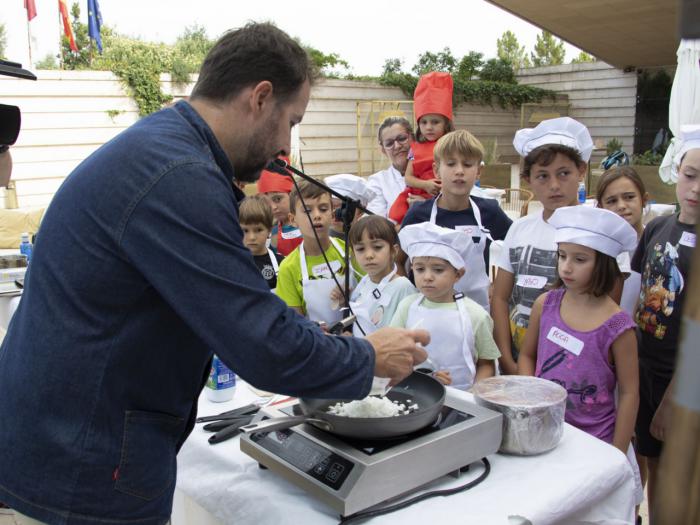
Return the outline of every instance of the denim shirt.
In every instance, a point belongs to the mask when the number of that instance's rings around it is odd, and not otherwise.
[[[176,477],[176,453],[193,427],[197,398],[204,384],[213,351],[247,382],[265,390],[305,397],[360,398],[368,393],[373,376],[374,352],[365,340],[324,335],[318,328],[285,306],[268,288],[245,245],[238,221],[238,202],[244,195],[232,186],[233,168],[208,126],[188,103],[181,102],[138,122],[90,155],[63,183],[46,212],[25,281],[25,291],[0,351],[0,501],[38,520],[60,524],[114,523],[155,524],[169,520]]]

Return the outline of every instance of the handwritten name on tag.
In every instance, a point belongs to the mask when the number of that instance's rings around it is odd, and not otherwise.
[[[689,247],[694,248],[696,245],[696,234],[691,232],[685,231],[682,235],[679,241],[679,244]]]
[[[482,235],[480,228],[476,225],[458,225],[453,228],[457,231],[460,231],[472,237],[476,237],[480,238]]]
[[[554,326],[550,328],[547,339],[577,356],[580,354],[584,346],[584,342],[561,329]]]
[[[517,285],[521,287],[530,288],[542,289],[547,283],[547,278],[543,276],[527,275],[519,275],[517,281]]]
[[[328,267],[325,263],[323,263],[312,267],[312,274],[317,277],[331,278],[331,272]],[[337,273],[341,267],[341,263],[338,261],[329,261],[334,273]]]

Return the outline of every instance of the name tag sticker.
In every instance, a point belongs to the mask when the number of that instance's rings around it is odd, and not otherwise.
[[[547,283],[547,278],[543,276],[529,275],[519,275],[517,281],[517,285],[521,287],[527,288],[531,288],[542,289]]]
[[[696,235],[695,233],[684,231],[679,241],[679,244],[689,247],[694,248],[696,245]]]
[[[480,229],[477,225],[458,225],[453,228],[457,231],[461,231],[470,236],[475,238],[479,238],[483,235]]]
[[[559,328],[552,326],[547,335],[547,339],[577,356],[580,354],[585,344],[579,339]]]
[[[327,265],[324,263],[312,267],[312,274],[317,277],[332,278],[331,273]],[[341,268],[341,263],[338,261],[330,261],[330,264],[333,270],[336,274]]]

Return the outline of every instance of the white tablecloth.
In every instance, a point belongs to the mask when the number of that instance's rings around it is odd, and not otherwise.
[[[566,424],[562,441],[556,449],[543,455],[532,457],[519,457],[496,454],[489,457],[492,469],[488,478],[472,489],[452,496],[429,499],[407,508],[372,520],[373,524],[399,523],[403,525],[431,523],[520,524],[544,525],[553,524],[614,524],[633,523],[633,474],[625,456],[615,448]],[[225,524],[267,524],[302,523],[306,525],[338,523],[338,516],[331,509],[313,498],[304,491],[270,471],[260,469],[255,461],[239,450],[239,437],[213,446],[206,441],[209,436],[198,424],[178,455],[177,488]],[[239,383],[234,401],[217,405],[201,397],[199,404],[200,415],[216,414],[249,402],[256,398],[246,385]],[[478,462],[460,479],[444,477],[431,484],[433,489],[459,486],[480,475],[484,469]]]

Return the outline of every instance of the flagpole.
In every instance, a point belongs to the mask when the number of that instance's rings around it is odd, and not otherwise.
[[[31,38],[31,28],[29,18],[27,21],[27,31],[28,41],[29,63],[29,69],[33,69],[32,51]]]
[[[60,10],[59,6],[58,16],[59,22],[59,69],[63,70],[64,61],[63,50],[62,46],[63,26],[62,16]]]

